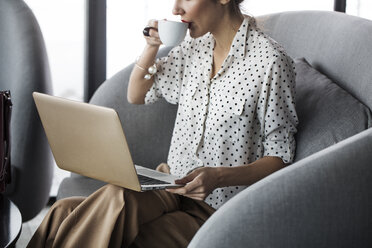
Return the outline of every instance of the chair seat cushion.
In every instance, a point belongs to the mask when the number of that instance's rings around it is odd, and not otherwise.
[[[100,181],[93,179],[85,177],[69,177],[64,179],[60,185],[57,196],[57,200],[69,197],[76,196],[82,196],[86,197],[88,196],[106,184],[105,182]]]

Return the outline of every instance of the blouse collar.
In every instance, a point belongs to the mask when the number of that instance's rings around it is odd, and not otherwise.
[[[246,16],[245,17],[233,40],[230,50],[228,55],[234,56],[236,58],[245,58],[247,41],[247,37],[249,28],[253,21],[254,21],[252,17]]]

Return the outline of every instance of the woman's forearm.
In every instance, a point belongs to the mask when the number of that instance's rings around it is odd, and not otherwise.
[[[146,45],[146,46],[142,54],[136,63],[131,73],[128,87],[127,96],[128,102],[135,104],[143,104],[145,96],[148,91],[151,87],[154,81],[153,77],[147,81],[144,77],[148,72],[148,68],[152,66],[155,61],[156,55],[160,47],[156,46]]]
[[[276,171],[284,167],[285,165],[281,159],[277,157],[264,157],[250,164],[246,165],[239,166],[233,167],[220,167],[216,168],[218,176],[218,187],[237,186],[245,186],[250,185],[254,183]]]

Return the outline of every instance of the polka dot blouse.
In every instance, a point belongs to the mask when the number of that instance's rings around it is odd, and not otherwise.
[[[293,160],[295,149],[294,135],[298,121],[295,109],[294,92],[295,82],[294,65],[291,59],[278,44],[260,31],[256,26],[253,18],[246,17],[234,38],[229,54],[223,63],[220,70],[211,78],[214,42],[213,36],[209,33],[197,39],[188,38],[158,62],[158,70],[153,85],[146,95],[145,103],[150,104],[162,97],[171,103],[179,105],[168,158],[168,162],[172,174],[184,176],[193,169],[202,166],[216,167],[221,166],[227,167],[245,165],[265,156],[278,156],[287,164]],[[217,209],[225,202],[245,188],[240,185],[216,189],[206,198],[206,202]]]

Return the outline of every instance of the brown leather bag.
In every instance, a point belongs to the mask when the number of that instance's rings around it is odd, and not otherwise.
[[[11,171],[10,152],[11,148],[10,143],[10,121],[11,117],[12,105],[10,91],[0,91],[0,193],[4,193],[7,184],[11,183]]]

